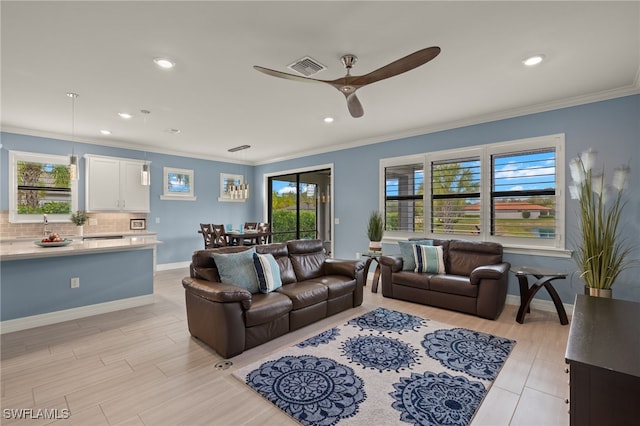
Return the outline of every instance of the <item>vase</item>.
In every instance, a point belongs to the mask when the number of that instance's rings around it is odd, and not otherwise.
[[[369,251],[375,252],[383,250],[382,249],[381,241],[370,241],[369,244]]]
[[[79,225],[81,226],[77,226],[78,230],[78,235],[81,237],[83,237],[83,227],[84,229],[83,225]]]
[[[593,288],[585,286],[585,295],[587,295],[595,297],[608,298],[612,298],[612,290],[611,288],[607,289]]]

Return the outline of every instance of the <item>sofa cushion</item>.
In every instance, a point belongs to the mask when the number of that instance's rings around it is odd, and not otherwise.
[[[274,244],[256,245],[255,249],[257,253],[264,254],[268,253],[273,255],[279,267],[281,280],[282,284],[287,284],[296,282],[297,280],[294,270],[288,255],[288,247],[287,243],[272,243]]]
[[[398,241],[398,243],[403,262],[402,270],[407,271],[414,271],[416,267],[414,255],[414,247],[416,244],[427,245],[432,245],[434,240],[425,240],[415,239],[417,240]]]
[[[290,299],[286,296],[277,292],[271,292],[273,293],[263,294],[259,293],[253,295],[251,308],[245,311],[246,328],[270,322],[291,311],[293,305]]]
[[[236,285],[245,289],[252,293],[259,293],[259,287],[253,263],[253,255],[255,252],[254,248],[236,253],[213,253],[214,260],[216,264],[220,278],[222,283]]]
[[[422,273],[441,274],[445,272],[442,246],[431,246],[416,244],[413,248],[415,264],[416,264],[415,272]]]
[[[422,289],[429,289],[429,284],[432,274],[418,274],[414,272],[405,271],[394,272],[392,278],[392,283]]]
[[[304,308],[327,300],[328,296],[328,288],[324,285],[309,281],[305,281],[284,285],[276,291],[289,297],[293,304],[293,310]]]
[[[268,293],[281,287],[282,283],[278,264],[272,254],[261,254],[253,253],[253,259],[254,267],[258,282],[260,293]]]
[[[460,240],[452,240],[449,245],[449,269],[447,269],[447,273],[455,275],[469,276],[475,267],[502,263],[502,257],[503,249],[500,244],[491,242],[476,242]]]
[[[471,284],[469,278],[465,276],[451,275],[433,275],[429,281],[430,289],[433,291],[471,297],[477,297],[478,293],[478,286]]]
[[[323,275],[323,265],[326,258],[322,241],[318,240],[296,240],[287,242],[288,246],[289,256],[298,282],[318,277]]]
[[[328,300],[334,299],[353,292],[356,286],[356,279],[348,279],[344,276],[334,275],[328,275],[310,280],[306,282],[312,282],[321,284],[327,287],[328,291]]]

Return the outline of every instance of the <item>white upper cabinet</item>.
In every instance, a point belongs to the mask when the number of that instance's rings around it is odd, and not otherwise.
[[[91,155],[85,155],[86,161],[86,210],[92,212],[107,211],[150,212],[150,187],[141,184],[141,172],[144,161]]]

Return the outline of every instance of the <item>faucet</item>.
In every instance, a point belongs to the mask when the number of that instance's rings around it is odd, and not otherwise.
[[[49,232],[47,228],[48,222],[47,214],[44,214],[43,217],[43,236],[46,237],[48,236],[50,232]]]

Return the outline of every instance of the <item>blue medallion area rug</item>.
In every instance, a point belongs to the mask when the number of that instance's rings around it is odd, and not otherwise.
[[[462,328],[456,328],[412,315],[382,308],[378,308],[337,327],[333,328],[234,372],[235,376],[303,425],[387,425],[404,423],[418,425],[468,425],[476,412],[516,342],[512,340]]]

